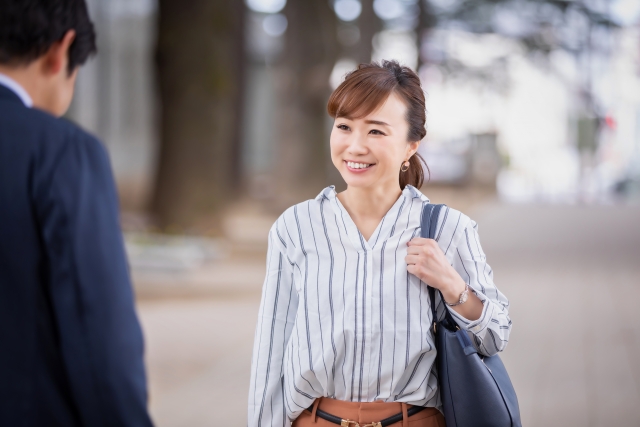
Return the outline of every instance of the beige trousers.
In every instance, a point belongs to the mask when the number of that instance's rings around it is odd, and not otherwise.
[[[317,408],[340,418],[356,422],[361,426],[377,422],[396,414],[403,413],[403,420],[389,426],[398,427],[447,427],[443,416],[436,408],[428,408],[410,417],[407,416],[407,410],[412,406],[407,404],[392,402],[349,402],[326,398],[321,398],[314,401],[313,412],[306,410],[293,422],[293,427],[336,427],[336,425],[317,416],[315,412]],[[348,427],[355,427],[354,423]]]

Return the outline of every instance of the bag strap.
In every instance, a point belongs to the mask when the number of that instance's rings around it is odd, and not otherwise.
[[[421,237],[425,238],[434,239],[435,237],[437,224],[440,212],[443,206],[447,205],[439,204],[434,205],[429,203],[424,206],[421,221]],[[427,284],[430,298],[430,302],[432,314],[434,325],[437,321],[437,315],[435,303],[435,289]]]
[[[435,238],[437,223],[441,209],[447,205],[441,204],[431,204],[429,203],[424,206],[422,214],[421,227],[421,237],[426,238],[433,239]]]

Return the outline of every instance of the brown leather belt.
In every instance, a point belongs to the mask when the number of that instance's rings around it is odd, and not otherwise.
[[[403,414],[401,413],[391,416],[380,421],[361,425],[358,422],[338,417],[316,408],[316,415],[321,418],[342,427],[386,427],[403,420]],[[409,417],[418,413],[428,408],[419,406],[413,406],[407,410],[407,416]],[[313,405],[308,408],[309,412],[313,412]]]

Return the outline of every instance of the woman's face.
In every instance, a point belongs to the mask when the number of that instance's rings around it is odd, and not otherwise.
[[[386,187],[395,185],[399,187],[399,172],[403,162],[409,159],[418,149],[419,141],[408,143],[407,138],[409,128],[406,118],[406,106],[398,95],[392,93],[381,107],[367,116],[357,119],[342,117],[336,118],[330,139],[332,161],[341,174],[348,186],[364,188],[381,186]]]

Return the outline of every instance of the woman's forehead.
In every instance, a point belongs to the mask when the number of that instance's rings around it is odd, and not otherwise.
[[[385,100],[368,112],[361,108],[356,109],[352,114],[339,114],[339,117],[351,120],[360,120],[374,124],[382,124],[374,122],[380,122],[391,125],[391,122],[403,121],[406,116],[406,105],[398,95],[392,92]]]

